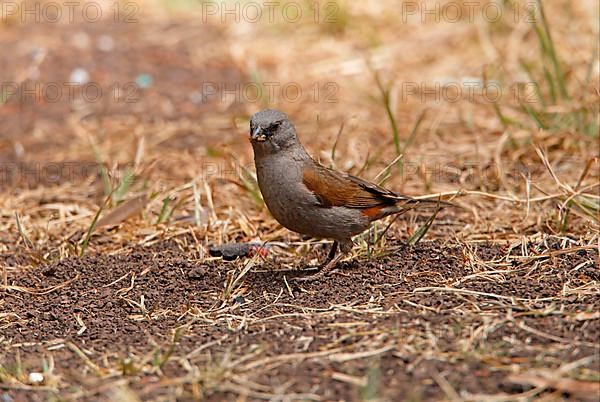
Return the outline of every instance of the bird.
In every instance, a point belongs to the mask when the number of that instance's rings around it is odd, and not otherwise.
[[[353,245],[352,238],[370,228],[373,222],[391,215],[400,215],[422,203],[436,202],[432,200],[419,200],[399,194],[356,176],[323,166],[311,157],[300,142],[294,124],[284,112],[267,108],[252,115],[250,121],[250,140],[253,150],[258,186],[268,209],[276,221],[286,228],[294,232],[316,238],[334,240],[330,250],[316,274],[295,278],[299,281],[309,281],[318,279],[334,269],[343,256],[351,250]]]

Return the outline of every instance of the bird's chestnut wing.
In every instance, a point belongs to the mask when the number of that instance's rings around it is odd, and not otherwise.
[[[324,207],[341,206],[363,209],[393,205],[404,198],[382,187],[351,175],[326,168],[316,162],[310,161],[313,162],[303,169],[303,184],[311,191],[312,191],[318,200],[320,205]]]

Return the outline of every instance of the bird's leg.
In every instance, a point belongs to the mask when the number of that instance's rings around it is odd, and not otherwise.
[[[301,281],[305,282],[317,280],[333,270],[338,263],[344,256],[347,252],[351,250],[352,246],[352,242],[346,242],[339,244],[336,240],[332,246],[327,258],[317,273],[304,277],[294,278],[295,281]],[[337,247],[339,246],[341,252],[336,255]]]
[[[327,264],[333,260],[336,254],[338,247],[338,242],[336,241],[334,241],[330,249],[326,258],[322,264],[319,266],[322,268],[326,266]]]

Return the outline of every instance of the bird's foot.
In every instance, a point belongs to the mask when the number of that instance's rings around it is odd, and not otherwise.
[[[292,279],[297,282],[309,282],[317,280],[323,277],[328,274],[336,271],[335,267],[342,257],[342,255],[338,255],[338,256],[332,259],[321,266],[317,272],[311,275],[300,277]]]

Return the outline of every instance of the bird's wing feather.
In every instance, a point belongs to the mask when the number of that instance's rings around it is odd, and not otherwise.
[[[320,205],[324,207],[339,206],[345,206],[351,208],[365,209],[375,207],[393,205],[406,198],[398,195],[389,190],[354,176],[327,168],[311,160],[312,163],[307,166],[303,172],[303,184],[311,191],[312,191],[318,200]]]

